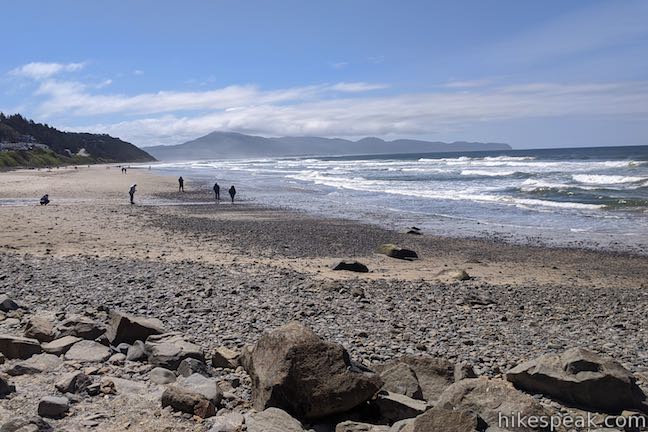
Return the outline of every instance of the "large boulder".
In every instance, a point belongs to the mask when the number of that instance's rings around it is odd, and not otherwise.
[[[27,359],[33,355],[41,353],[42,351],[39,341],[34,339],[7,335],[0,335],[0,352],[8,359]]]
[[[523,432],[541,430],[541,428],[535,428],[525,424],[516,424],[517,418],[543,417],[548,418],[552,413],[532,397],[517,390],[509,383],[500,379],[476,378],[472,379],[465,379],[450,386],[441,394],[435,407],[454,410],[475,412],[489,427],[498,427],[507,430]]]
[[[289,414],[282,410],[277,408],[269,408],[264,411],[247,415],[245,421],[248,432],[305,432],[303,427],[299,421],[291,417]]]
[[[15,364],[6,371],[9,375],[15,376],[37,374],[55,370],[62,364],[62,360],[58,356],[51,354],[43,353],[32,356],[28,359]]]
[[[187,358],[193,358],[205,362],[203,350],[197,345],[187,341],[178,333],[167,333],[165,334],[148,336],[145,345],[145,350],[150,364],[172,370],[176,370],[182,361]]]
[[[113,346],[123,343],[133,344],[136,340],[145,341],[150,335],[158,335],[164,333],[164,328],[163,324],[159,319],[139,317],[116,311],[111,312],[111,321],[108,330],[107,335],[110,342]]]
[[[46,396],[41,399],[38,405],[38,415],[42,417],[51,418],[60,418],[64,416],[68,412],[69,408],[69,400],[65,397]]]
[[[191,375],[188,377],[181,377],[175,382],[176,387],[180,388],[187,391],[200,394],[210,401],[214,406],[218,406],[223,398],[223,395],[216,378],[209,378],[196,373]]]
[[[25,337],[35,339],[41,342],[50,342],[56,338],[56,331],[51,321],[47,317],[35,315],[28,320],[24,333]]]
[[[44,343],[42,346],[43,351],[47,353],[54,354],[58,355],[66,353],[73,345],[82,340],[81,338],[74,336],[64,336],[47,343]]]
[[[384,244],[379,246],[377,252],[388,256],[394,258],[408,260],[417,259],[418,255],[415,251],[399,247],[393,244]]]
[[[404,395],[396,393],[392,393],[382,390],[372,402],[379,410],[381,418],[391,423],[410,418],[416,417],[424,412],[429,408],[426,402],[419,400],[410,398]]]
[[[460,410],[452,410],[436,407],[417,417],[414,421],[403,428],[401,432],[431,432],[435,431],[444,432],[473,432],[477,430],[478,426],[478,420],[474,413]]]
[[[174,410],[191,414],[202,418],[213,417],[216,413],[216,409],[214,404],[202,394],[190,391],[173,385],[169,385],[162,395],[161,400],[162,407],[170,406]]]
[[[297,322],[293,322],[263,334],[254,347],[248,347],[242,356],[242,364],[252,379],[252,396],[255,409],[260,411],[270,407],[280,407],[298,418],[312,419],[347,411],[370,399],[382,386],[383,382],[377,374],[351,362],[348,352],[340,344],[324,341],[309,329]]]
[[[226,347],[218,347],[212,355],[212,366],[217,367],[229,369],[236,369],[239,365],[239,361],[240,353],[236,351],[230,349]]]
[[[422,399],[431,402],[435,402],[443,391],[455,382],[455,367],[454,363],[442,358],[427,356],[405,355],[383,365],[377,366],[376,369],[381,375],[385,374],[389,377],[389,371],[400,365],[406,366],[412,370],[421,389]],[[386,388],[390,391],[400,393],[399,388]],[[396,384],[393,380],[384,379],[392,385]],[[411,392],[412,386],[411,381],[408,385]],[[418,398],[417,396],[408,394],[408,396]],[[401,371],[405,370],[401,367]]]
[[[72,360],[82,362],[104,362],[111,356],[111,352],[109,348],[96,342],[89,340],[81,340],[72,346],[65,354],[64,358],[67,360]]]
[[[582,348],[572,348],[561,354],[547,354],[519,365],[509,371],[506,375],[506,379],[519,389],[536,394],[539,393],[566,403],[590,410],[617,414],[626,409],[636,409],[648,413],[648,406],[645,395],[636,383],[636,378],[620,364],[612,358],[600,355]]]
[[[398,363],[382,371],[380,375],[384,382],[383,389],[390,392],[404,395],[416,399],[423,399],[423,394],[415,371],[407,363]]]
[[[83,339],[94,340],[98,338],[106,332],[106,330],[104,326],[86,317],[75,315],[63,321],[58,327],[60,336],[75,336]]]

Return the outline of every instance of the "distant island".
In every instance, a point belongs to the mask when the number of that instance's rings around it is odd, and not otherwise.
[[[46,124],[41,124],[25,118],[19,114],[7,116],[0,112],[0,168],[21,167],[42,167],[73,164],[108,163],[117,162],[144,162],[155,161],[154,157],[132,144],[105,134],[100,134],[65,132],[56,129]]]
[[[292,137],[270,138],[227,132],[213,132],[207,135],[179,145],[145,147],[146,151],[160,160],[193,160],[262,157],[299,156],[317,155],[321,156],[334,155],[385,154],[402,153],[453,152],[512,150],[508,144],[494,143],[459,142],[448,143],[417,140],[403,139],[388,141],[373,137],[366,138],[355,141],[337,138],[305,137]]]

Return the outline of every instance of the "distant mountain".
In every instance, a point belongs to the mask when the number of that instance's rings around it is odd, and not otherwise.
[[[105,134],[99,134],[64,132],[45,124],[36,123],[18,114],[9,116],[0,113],[0,151],[5,166],[24,165],[30,165],[37,166],[68,163],[130,162],[148,162],[156,159],[145,151],[129,143]],[[40,164],[41,159],[46,162]]]
[[[439,152],[453,152],[503,150],[511,150],[509,144],[459,142],[449,143],[424,141],[403,139],[391,141],[386,141],[379,138],[369,137],[357,141],[335,138],[331,139],[318,137],[291,137],[269,138],[226,132],[214,132],[180,145],[145,147],[148,152],[160,160],[193,160],[260,157],[300,156],[315,155],[349,155]]]

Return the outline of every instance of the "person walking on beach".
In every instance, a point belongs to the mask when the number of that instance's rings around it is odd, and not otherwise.
[[[178,180],[179,186],[179,192],[184,192],[184,180],[182,176],[180,176]]]
[[[136,184],[132,184],[129,190],[130,199],[130,203],[131,205],[135,204],[134,201],[134,195],[136,191]]]
[[[229,194],[231,198],[231,202],[234,203],[234,199],[236,194],[236,190],[234,186],[235,185],[232,185],[229,190]]]
[[[213,190],[215,194],[215,199],[216,201],[220,201],[220,187],[217,182],[216,182],[213,187]]]
[[[46,194],[40,199],[40,205],[48,205],[50,203],[49,196],[50,195]]]

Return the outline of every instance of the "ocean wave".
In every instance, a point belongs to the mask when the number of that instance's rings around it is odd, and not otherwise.
[[[465,169],[467,170],[462,170],[460,174],[464,176],[478,176],[495,177],[499,177],[510,176],[520,173],[517,171],[495,171],[477,170]]]
[[[629,183],[638,183],[648,181],[648,177],[629,176],[613,175],[591,174],[576,174],[572,175],[572,179],[577,182],[586,184],[605,185],[611,185]]]

